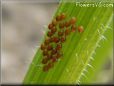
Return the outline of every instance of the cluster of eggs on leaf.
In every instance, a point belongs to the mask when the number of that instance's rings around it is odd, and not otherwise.
[[[71,32],[75,32],[76,30],[77,29],[78,29],[78,32],[82,33],[83,31],[83,26],[78,26],[80,27],[76,28],[75,23],[76,25],[76,19],[77,18],[73,17],[68,21],[64,20],[66,19],[66,17],[65,13],[61,13],[61,14],[56,16],[48,26],[49,31],[47,32],[47,36],[44,41],[45,42],[41,44],[41,48],[43,56],[42,62],[43,66],[43,71],[47,72],[45,71],[47,71],[55,65],[53,64],[59,60],[57,59],[59,59],[63,56],[62,49],[62,45],[66,40],[67,36],[70,35]]]

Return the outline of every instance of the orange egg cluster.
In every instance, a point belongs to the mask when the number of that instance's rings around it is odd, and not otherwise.
[[[44,71],[46,72],[47,71],[54,66],[54,63],[58,61],[58,58],[59,60],[62,56],[63,55],[62,50],[62,45],[66,40],[67,36],[70,35],[71,32],[75,32],[76,30],[76,25],[75,27],[76,22],[76,18],[74,17],[72,17],[69,21],[65,21],[66,15],[63,13],[59,14],[61,15],[56,16],[56,18],[52,20],[52,21],[48,26],[49,31],[47,32],[47,36],[43,44],[41,44],[41,48],[43,56],[42,63],[43,65],[44,63],[43,70]],[[83,31],[83,27],[81,26],[78,27],[78,32],[82,33]]]

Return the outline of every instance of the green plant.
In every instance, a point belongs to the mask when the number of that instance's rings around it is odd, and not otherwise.
[[[83,25],[84,29],[84,31],[82,34],[78,33],[73,33],[66,39],[68,39],[63,45],[63,49],[62,49],[64,54],[61,60],[54,65],[54,68],[47,72],[43,72],[41,68],[31,64],[29,69],[26,75],[24,80],[24,84],[61,84],[66,83],[71,84],[77,83],[77,85],[80,81],[80,78],[84,76],[84,71],[88,70],[85,68],[88,66],[92,67],[90,63],[92,58],[92,56],[95,51],[95,50],[99,44],[100,41],[105,38],[104,35],[104,31],[105,33],[112,22],[112,7],[82,7],[76,6],[76,3],[74,2],[70,3],[66,2],[63,2],[66,0],[62,0],[58,8],[56,13],[55,13],[54,17],[59,14],[61,13],[65,13],[67,16],[67,20],[72,17],[75,16],[77,19],[76,26]],[[41,62],[42,58],[43,58],[42,53],[40,49],[39,48],[32,62],[33,63],[37,65],[42,63]]]

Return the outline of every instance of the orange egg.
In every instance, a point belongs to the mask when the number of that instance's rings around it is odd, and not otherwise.
[[[78,28],[78,32],[81,33],[84,31],[84,30],[83,26],[79,26]]]

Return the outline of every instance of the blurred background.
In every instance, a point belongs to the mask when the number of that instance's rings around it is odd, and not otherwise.
[[[1,60],[2,66],[1,64],[2,72],[2,83],[21,83],[24,78],[25,74],[26,73],[30,63],[31,62],[36,51],[39,46],[40,42],[42,41],[43,35],[45,32],[45,28],[48,23],[49,23],[57,8],[58,4],[58,2],[49,2],[51,3],[45,2],[25,2],[19,1],[21,2],[13,1],[5,1],[3,0],[2,5],[2,34],[2,43],[1,56]]]
[[[3,84],[12,83],[22,83],[22,82],[27,71],[30,63],[32,60],[35,53],[39,46],[45,32],[45,28],[46,26],[50,21],[54,14],[57,8],[59,3],[57,2],[34,2],[21,2],[23,1],[18,2],[3,0],[2,3],[2,20],[1,39],[2,44],[1,49],[1,72],[2,82]],[[111,52],[101,71],[96,79],[95,83],[101,82],[104,83],[104,82],[106,83],[113,82],[113,64],[112,60],[113,56],[112,49]]]

